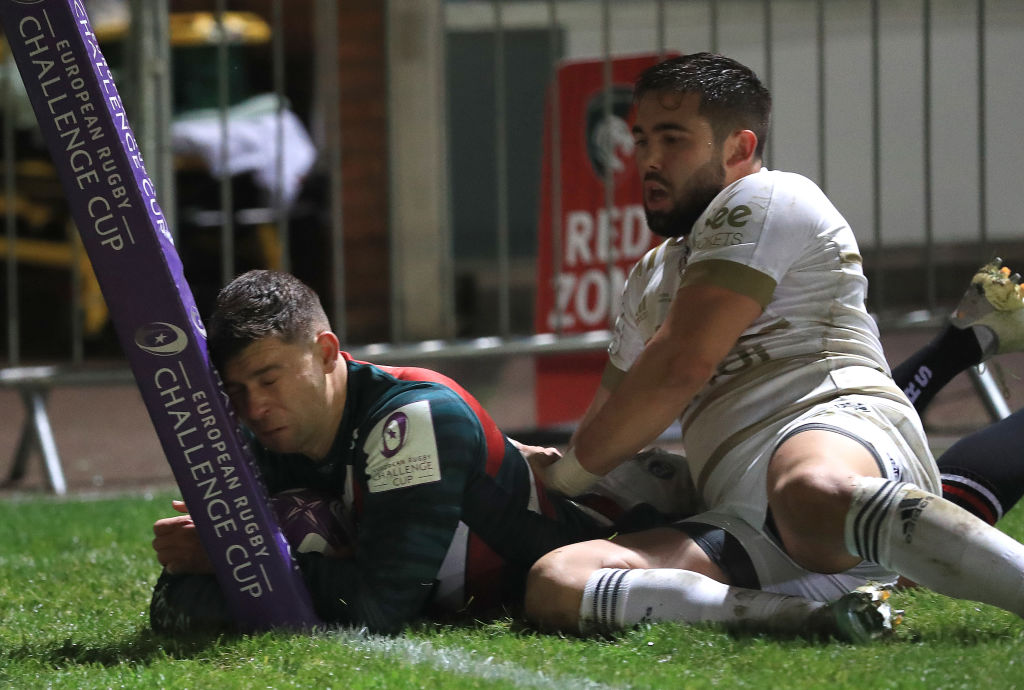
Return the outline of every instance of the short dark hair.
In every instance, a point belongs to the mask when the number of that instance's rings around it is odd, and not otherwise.
[[[634,101],[637,102],[650,93],[698,93],[701,97],[699,113],[708,119],[712,127],[717,144],[721,144],[731,133],[740,129],[750,129],[757,137],[758,143],[755,153],[758,158],[762,157],[770,126],[771,94],[750,68],[728,57],[705,52],[700,52],[667,59],[645,70],[637,79],[634,86]]]
[[[289,273],[265,270],[252,270],[235,278],[220,291],[207,327],[209,351],[212,363],[221,371],[226,363],[253,342],[269,337],[276,337],[288,343],[294,343],[314,336],[319,332],[330,327],[328,319],[317,294],[303,282]]]

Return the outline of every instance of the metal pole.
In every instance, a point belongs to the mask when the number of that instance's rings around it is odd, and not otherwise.
[[[499,286],[498,300],[499,314],[499,333],[507,337],[511,331],[509,282],[510,278],[509,264],[508,181],[507,158],[507,114],[503,20],[501,0],[492,0],[495,22],[494,39],[495,131],[495,139],[497,251]]]
[[[977,0],[977,97],[978,122],[977,126],[978,136],[977,144],[978,156],[978,211],[979,243],[982,253],[987,253],[988,236],[987,167],[987,145],[986,70],[986,4],[985,0]]]
[[[880,137],[881,117],[880,88],[880,0],[871,0],[871,82],[872,136],[872,179],[873,197],[872,201],[873,229],[875,244],[875,266],[872,277],[871,288],[874,298],[880,309],[885,307],[885,286],[882,256],[883,247],[881,201],[882,192],[881,175],[881,141]]]
[[[158,69],[156,62],[155,29],[156,13],[155,8],[142,0],[132,0],[130,7],[130,17],[129,44],[133,50],[128,55],[132,80],[130,91],[136,114],[134,118],[142,155],[147,163],[147,169],[157,162],[159,157],[157,139],[157,118],[156,111],[158,106],[156,80]],[[150,176],[157,190],[161,187],[160,169],[156,164]]]
[[[14,122],[14,93],[13,80],[18,77],[18,69],[14,66],[13,59],[8,58],[3,92],[4,112],[9,114],[3,118],[4,167],[5,232],[7,243],[6,272],[6,307],[8,364],[15,366],[20,363],[20,332],[19,325],[17,243],[17,226],[15,210],[16,196],[16,182]]]
[[[65,495],[67,487],[49,418],[46,412],[45,391],[35,390],[23,392],[23,400],[25,401],[26,413],[30,415],[36,440],[46,468],[48,482],[56,495]]]
[[[767,87],[771,89],[773,73],[773,53],[772,49],[773,35],[773,30],[771,8],[772,3],[771,0],[762,0],[763,16],[763,34],[765,61],[765,66],[763,80]],[[766,140],[763,150],[762,158],[764,166],[769,167],[769,141]]]
[[[559,69],[560,38],[556,0],[549,0],[549,49],[552,56],[552,86],[550,94],[551,102],[551,127],[550,154],[551,176],[550,184],[552,261],[550,278],[552,295],[557,295],[561,277],[563,240],[562,206],[561,202],[562,182],[561,148],[562,144]],[[558,335],[563,333],[563,322],[555,304],[556,316],[554,330]]]
[[[1000,388],[986,365],[982,364],[967,369],[968,375],[992,420],[997,421],[1009,417],[1012,413]]]
[[[659,60],[664,60],[667,52],[667,39],[666,35],[667,31],[666,12],[665,0],[659,0],[656,4],[656,20],[657,42],[657,51],[659,56]]]
[[[719,53],[719,14],[717,0],[708,0],[709,12],[710,52],[715,53]]]
[[[128,56],[130,81],[128,85],[134,111],[138,113],[135,119],[138,138],[146,169],[154,185],[163,216],[173,237],[175,229],[175,195],[173,154],[171,140],[172,115],[170,35],[168,0],[132,0],[130,7],[131,28],[127,45],[132,49]]]
[[[458,322],[456,305],[455,268],[455,250],[453,238],[453,227],[451,221],[453,217],[452,161],[450,155],[444,155],[443,193],[444,199],[443,216],[438,224],[438,237],[444,249],[441,258],[442,263],[441,278],[443,282],[442,332],[451,336],[458,332]],[[436,32],[435,43],[440,47],[437,62],[440,67],[439,72],[444,75],[444,67],[447,63],[447,52],[445,2],[441,0],[434,0],[438,16],[434,24]],[[448,108],[450,103],[446,77],[437,97],[439,101],[438,109],[441,114],[437,119],[437,139],[442,142],[443,151],[448,152]]]
[[[228,38],[224,20],[226,8],[226,0],[216,0],[215,14],[218,32],[217,57],[218,76],[217,81],[218,108],[221,139],[219,154],[220,176],[219,176],[221,223],[221,284],[227,284],[234,275],[234,230],[233,193],[229,169],[230,157],[228,141],[229,135],[229,84],[228,75],[229,65]]]
[[[935,248],[933,220],[932,140],[931,73],[931,47],[932,29],[930,0],[923,0],[923,86],[922,101],[923,129],[922,133],[923,139],[924,210],[927,305],[929,310],[936,309],[936,281]]]
[[[284,30],[282,0],[274,0],[272,6],[272,76],[273,88],[276,98],[277,114],[275,134],[275,177],[277,181],[275,188],[273,201],[274,209],[274,219],[277,226],[277,240],[280,245],[280,270],[291,271],[290,251],[289,218],[288,208],[283,193],[284,185],[286,149],[284,142],[284,120],[286,112]]]
[[[174,154],[171,141],[171,133],[173,121],[173,71],[168,0],[162,0],[158,9],[154,12],[155,20],[158,74],[158,86],[156,93],[159,105],[156,112],[158,119],[155,125],[159,155],[157,166],[160,181],[157,187],[162,212],[167,223],[168,230],[176,242],[177,234],[177,205]]]
[[[402,272],[403,262],[396,251],[388,251],[388,268],[391,279],[389,285],[388,305],[389,311],[389,337],[392,342],[402,342],[406,337],[405,331],[406,321],[404,317],[406,300],[404,289],[398,279]],[[388,199],[389,217],[387,239],[390,247],[398,246],[401,241],[401,234],[398,228],[397,214],[394,209],[397,204],[394,193]],[[396,167],[393,141],[395,128],[393,118],[389,117],[386,127],[389,146],[388,177],[390,183],[394,179]],[[385,94],[385,106],[387,114],[395,113],[398,106],[395,101],[392,71],[395,67],[390,67],[384,71],[387,82]],[[395,39],[393,21],[390,16],[394,2],[389,1],[385,5],[385,13],[386,30],[385,35],[387,55],[389,59]],[[445,191],[445,203],[449,212],[452,206],[449,183]],[[443,161],[445,180],[451,180],[450,166],[447,161]],[[444,254],[451,255],[450,247]],[[447,99],[446,92],[442,97]]]
[[[827,150],[828,145],[827,130],[827,105],[826,40],[825,0],[816,0],[816,16],[817,24],[816,39],[817,65],[818,127],[818,158],[819,184],[822,190],[827,193]]]
[[[605,163],[603,176],[606,216],[603,234],[600,238],[602,249],[605,254],[608,297],[610,301],[613,285],[615,264],[611,244],[611,227],[614,208],[614,171],[610,160]],[[603,67],[603,120],[609,124],[613,115],[613,73],[612,66],[610,0],[602,0],[602,42],[604,58]],[[615,318],[609,309],[609,324]],[[602,223],[598,222],[598,228],[602,228]]]
[[[84,309],[81,296],[82,292],[82,264],[84,249],[81,243],[76,236],[77,230],[71,221],[66,228],[68,241],[70,245],[71,264],[70,271],[72,296],[70,320],[71,338],[71,357],[72,363],[78,365],[83,362],[84,354],[84,339],[83,316]]]
[[[344,343],[347,336],[347,320],[345,306],[345,269],[343,213],[342,147],[340,107],[340,86],[338,74],[338,48],[339,15],[336,0],[317,0],[314,16],[314,34],[316,38],[317,76],[321,102],[323,109],[324,136],[329,182],[331,267],[332,271],[332,328]]]

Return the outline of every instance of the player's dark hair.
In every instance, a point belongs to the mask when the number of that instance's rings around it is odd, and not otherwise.
[[[276,337],[290,344],[312,337],[330,325],[318,296],[311,288],[291,274],[265,270],[252,270],[237,277],[220,291],[207,326],[208,344],[212,364],[222,371],[224,364],[250,344],[267,337]]]
[[[762,157],[769,130],[771,109],[771,95],[751,69],[730,58],[706,52],[701,52],[667,59],[645,70],[637,79],[634,86],[634,101],[638,102],[647,94],[701,94],[699,113],[710,121],[717,145],[721,145],[730,134],[740,129],[748,129],[754,132],[758,141],[755,154],[758,158]]]

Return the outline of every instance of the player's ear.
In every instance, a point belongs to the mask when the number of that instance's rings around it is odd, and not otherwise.
[[[757,136],[753,131],[744,129],[733,132],[726,140],[726,153],[725,162],[726,166],[733,166],[742,165],[753,161],[756,151],[758,141]]]
[[[336,335],[330,331],[322,331],[317,335],[315,343],[316,351],[319,360],[324,368],[325,372],[332,372],[336,366],[340,356],[339,351],[340,347],[340,343]]]

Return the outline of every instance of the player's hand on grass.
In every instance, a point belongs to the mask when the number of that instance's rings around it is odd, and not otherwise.
[[[201,544],[198,533],[183,501],[174,500],[171,505],[177,512],[185,514],[157,520],[153,527],[155,538],[151,541],[159,562],[170,574],[201,573],[212,573],[213,569],[206,553]]]

